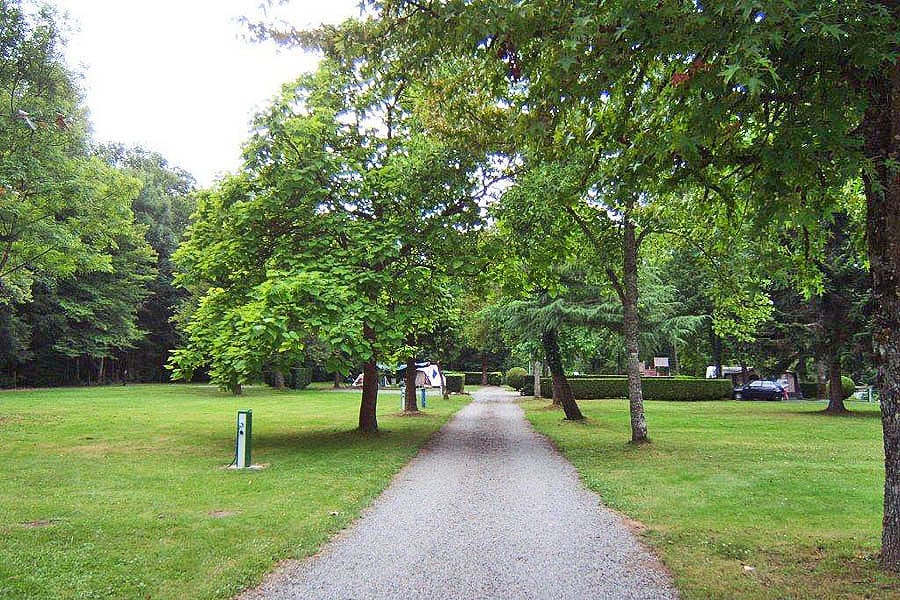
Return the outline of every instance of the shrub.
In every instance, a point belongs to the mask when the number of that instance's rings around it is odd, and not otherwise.
[[[293,389],[303,389],[307,387],[311,381],[313,369],[308,367],[292,367],[290,370],[290,375],[286,379],[286,385]]]
[[[444,373],[447,391],[451,393],[463,393],[465,378],[464,374],[458,373]]]
[[[507,385],[517,390],[521,390],[528,375],[527,370],[521,367],[513,367],[507,371],[506,380]]]
[[[847,399],[854,393],[855,389],[855,383],[850,377],[846,376],[841,376],[842,390],[842,399]],[[830,397],[830,381],[826,386],[826,394],[829,399]]]
[[[465,385],[481,385],[482,381],[482,374],[479,370],[475,372],[464,372],[465,380]],[[488,385],[493,385],[498,386],[502,384],[503,374],[497,370],[493,372],[488,372]]]
[[[818,384],[815,382],[799,382],[799,388],[803,398],[808,399],[816,399],[818,396]]]
[[[679,401],[700,401],[726,399],[730,398],[732,387],[731,381],[724,379],[690,379],[662,377],[646,377],[641,380],[644,400]],[[568,379],[575,399],[628,398],[627,378],[622,376],[601,377]],[[541,391],[543,396],[548,397],[552,396],[552,378],[541,378]],[[524,395],[533,395],[533,384],[526,382],[521,392]]]

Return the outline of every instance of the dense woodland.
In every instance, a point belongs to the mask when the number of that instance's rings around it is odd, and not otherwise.
[[[0,364],[0,384],[7,387],[204,378],[234,391],[265,378],[278,386],[291,368],[302,364],[339,379],[365,372],[359,427],[374,432],[378,366],[430,358],[455,369],[548,369],[568,419],[581,417],[565,378],[572,371],[628,375],[632,442],[650,439],[641,390],[641,363],[669,356],[675,374],[703,376],[708,365],[753,367],[762,377],[795,370],[803,381],[840,382],[843,374],[881,389],[887,467],[884,562],[893,569],[900,565],[900,293],[900,149],[900,4],[886,1],[757,3],[735,0],[710,7],[680,2],[632,3],[556,2],[364,2],[367,17],[308,32],[252,21],[249,30],[260,39],[316,50],[324,56],[317,71],[287,82],[247,135],[243,167],[205,190],[152,150],[93,144],[74,74],[62,60],[57,16],[16,1],[0,0]],[[845,412],[839,385],[831,385],[829,412]]]

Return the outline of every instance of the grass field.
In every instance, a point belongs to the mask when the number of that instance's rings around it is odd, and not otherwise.
[[[584,401],[579,403],[588,418],[586,423],[563,422],[560,411],[548,409],[546,400],[524,402],[529,419],[537,429],[548,435],[573,462],[588,486],[600,494],[606,504],[638,521],[644,537],[670,569],[685,599],[779,598],[900,598],[900,580],[883,575],[877,567],[882,510],[883,456],[878,406],[851,402],[852,417],[825,417],[822,403],[705,402],[701,403],[645,402],[652,445],[631,447],[627,402],[616,400]]]
[[[413,456],[422,443],[468,400],[431,398],[427,417],[399,417],[397,392],[379,395],[381,434],[367,436],[354,432],[360,392],[281,392],[251,387],[238,399],[209,387],[171,385],[0,392],[0,463],[5,468],[0,489],[0,599],[175,598],[226,598],[254,583],[280,559],[308,555],[353,518],[386,486],[392,475]],[[253,462],[268,465],[262,472],[237,472],[223,468],[232,459],[236,410],[253,408]]]

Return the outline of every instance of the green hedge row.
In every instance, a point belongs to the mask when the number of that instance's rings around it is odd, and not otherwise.
[[[464,389],[465,375],[460,373],[444,373],[447,391],[450,393],[463,393]]]
[[[730,380],[720,379],[695,379],[646,377],[642,379],[643,398],[647,400],[678,401],[699,401],[727,399],[731,398],[732,384]],[[628,398],[627,377],[609,377],[582,378],[568,379],[575,399]],[[541,392],[544,397],[552,397],[552,378],[541,378]],[[522,391],[522,395],[533,395],[533,383],[526,383]]]
[[[465,385],[481,385],[482,381],[482,374],[479,370],[478,372],[464,372],[465,380]],[[498,371],[493,372],[488,372],[488,385],[493,385],[498,386],[502,384],[503,380],[503,374]]]

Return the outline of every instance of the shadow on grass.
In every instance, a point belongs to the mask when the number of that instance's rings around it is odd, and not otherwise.
[[[881,415],[880,411],[857,411],[851,410],[845,413],[833,413],[827,412],[823,410],[806,411],[802,410],[786,410],[767,413],[769,415],[778,415],[788,417],[792,417],[822,419],[835,419],[840,420],[847,419],[870,420],[881,420]]]
[[[304,431],[289,431],[254,435],[253,444],[254,449],[263,450],[271,449],[276,450],[294,449],[299,450],[340,450],[356,448],[370,448],[382,441],[407,441],[411,443],[421,438],[415,432],[399,431],[393,431],[389,429],[381,429],[376,433],[366,433],[355,430],[347,430],[325,431],[320,430]]]

